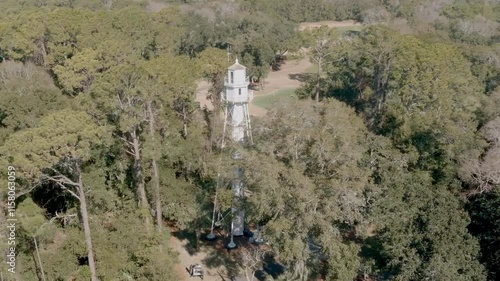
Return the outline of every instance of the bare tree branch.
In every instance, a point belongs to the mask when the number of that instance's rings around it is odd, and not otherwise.
[[[77,216],[77,214],[69,214],[59,215],[56,210],[56,216],[51,218],[49,221],[51,223],[56,220],[60,220],[62,221],[64,226],[68,224],[68,221],[73,220],[71,219]]]
[[[62,174],[57,170],[53,168],[49,168],[53,171],[58,175],[51,177],[59,181],[61,181],[67,184],[73,185],[74,186],[78,186],[78,183],[75,182],[70,179]],[[73,171],[74,170],[70,167],[67,167],[69,168],[72,173]],[[47,175],[44,176],[48,177]]]
[[[112,134],[122,140],[129,145],[133,146],[132,145],[134,144],[125,138],[115,133]]]
[[[79,196],[74,192],[66,187],[64,184],[71,184],[62,179],[60,179],[53,177],[45,175],[42,176],[54,182],[59,185],[62,189],[68,192],[74,197],[80,201],[81,200]],[[76,184],[74,184],[74,186],[79,186]]]
[[[29,188],[25,190],[18,192],[16,192],[16,198],[18,198],[26,194],[30,193],[33,189],[37,187],[39,183],[35,184],[31,184],[30,182]]]

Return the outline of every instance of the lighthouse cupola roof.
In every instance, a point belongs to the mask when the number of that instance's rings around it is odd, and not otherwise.
[[[246,68],[246,67],[240,64],[239,63],[238,59],[236,59],[234,64],[229,67],[228,69],[231,70],[245,70]]]

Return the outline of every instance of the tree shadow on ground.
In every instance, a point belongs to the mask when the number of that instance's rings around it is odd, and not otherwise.
[[[281,70],[282,65],[286,64],[285,63],[285,59],[282,57],[277,57],[275,61],[272,63],[271,67],[272,71],[277,71]]]
[[[247,237],[235,237],[234,240],[238,246],[236,249],[229,251],[225,247],[229,241],[229,238],[219,238],[216,246],[212,248],[211,251],[207,257],[203,262],[208,268],[218,268],[223,267],[227,273],[223,274],[218,272],[221,278],[228,281],[234,281],[247,280],[244,276],[244,271],[240,263],[241,250],[244,248],[248,248],[252,246]],[[263,261],[263,265],[256,271],[254,276],[256,280],[261,281],[267,280],[269,276],[276,278],[285,272],[285,267],[275,260],[275,258],[271,255],[266,255]],[[269,247],[266,245],[262,245],[259,247]]]
[[[275,259],[272,255],[267,255],[264,260],[264,263],[262,269],[257,270],[255,273],[255,278],[260,281],[264,281],[270,276],[274,279],[278,278],[281,275],[285,272],[285,267],[277,261]]]
[[[295,80],[301,82],[307,82],[309,81],[313,78],[314,74],[310,73],[296,73],[294,74],[290,74],[288,75],[291,80]]]
[[[201,261],[208,269],[221,268],[221,267],[225,269],[226,273],[218,272],[221,277],[226,280],[234,280],[240,273],[240,267],[237,261],[237,250],[232,250],[230,251],[223,248],[227,242],[222,240],[222,237],[218,242],[216,246],[208,250],[206,258]]]
[[[209,233],[201,233],[201,240],[197,240],[194,232],[186,231],[178,231],[172,232],[172,235],[181,241],[187,240],[187,244],[183,246],[190,255],[194,255],[201,251],[206,256],[200,261],[206,269],[212,270],[212,275],[215,274],[223,281],[231,281],[246,280],[244,273],[239,262],[241,249],[249,247],[250,242],[247,237],[234,237],[234,242],[239,246],[233,250],[227,250],[225,246],[229,243],[230,239],[224,231],[215,229],[215,234],[217,235],[217,239],[213,241],[208,241],[203,238]],[[265,266],[255,272],[255,276],[256,280],[262,281],[266,280],[267,276],[271,276],[276,277],[281,274],[283,270],[281,265],[275,261],[273,257],[267,256],[264,261]],[[190,269],[185,268],[187,272]]]
[[[191,231],[185,230],[180,230],[182,231],[177,231],[172,233],[172,235],[178,239],[180,241],[182,241],[187,240],[187,244],[184,247],[191,257],[201,250],[199,249],[200,241],[196,241],[198,240],[195,233]]]

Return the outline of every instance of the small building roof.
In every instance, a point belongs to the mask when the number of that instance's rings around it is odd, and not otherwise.
[[[237,58],[235,61],[235,64],[232,65],[227,69],[232,70],[245,70],[246,68],[246,67],[240,64],[239,63]]]

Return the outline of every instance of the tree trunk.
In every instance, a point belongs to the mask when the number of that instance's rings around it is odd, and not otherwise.
[[[86,201],[83,183],[82,181],[80,169],[81,168],[77,167],[78,179],[78,187],[77,185],[79,199],[80,203],[80,209],[83,223],[84,233],[88,254],[88,262],[91,274],[91,281],[98,281],[92,244],[91,237],[91,232],[90,228]]]
[[[155,160],[156,155],[154,155],[152,160],[153,176],[153,180],[155,192],[155,206],[156,216],[157,230],[160,234],[162,231],[162,212],[160,194],[160,185],[159,172],[156,159]],[[148,112],[149,116],[149,133],[152,140],[156,139],[155,138],[155,128],[154,130],[155,119],[153,113],[152,106],[151,102],[148,102],[147,107]]]
[[[137,135],[136,129],[134,129],[131,134],[132,140],[134,159],[134,173],[137,186],[137,190],[141,207],[145,213],[145,223],[148,228],[151,224],[149,212],[149,206],[146,194],[144,178],[142,174],[142,168],[141,161],[140,146],[139,139]]]
[[[42,59],[41,65],[45,67],[46,65],[47,67],[47,54],[45,46],[44,38],[42,37],[37,40],[38,46],[40,53],[41,53]]]
[[[385,103],[386,95],[387,79],[385,78],[385,74],[388,70],[390,66],[390,58],[384,57],[383,53],[379,55],[375,69],[374,87],[377,100],[376,104],[376,108],[377,112],[381,111]]]
[[[46,281],[44,272],[43,268],[42,263],[39,252],[37,242],[35,237],[33,237],[35,249],[37,260],[38,258],[38,264],[36,261],[35,257],[35,253],[33,253],[33,258],[35,259],[35,263],[37,271],[37,275],[40,281]]]
[[[201,238],[201,225],[200,220],[198,217],[196,220],[195,218],[194,229],[194,234],[195,238],[193,242],[195,251],[199,251],[199,241]]]
[[[315,100],[318,104],[319,101],[320,91],[320,81],[321,73],[322,61],[321,57],[318,61],[318,71],[317,76],[316,91]]]
[[[41,271],[38,264],[36,256],[36,252],[34,249],[32,252],[31,250],[32,257],[34,261],[35,265],[35,269],[37,277],[39,281],[45,281],[41,274]]]
[[[253,269],[249,268],[245,268],[245,276],[247,281],[252,281],[254,280],[255,272]]]
[[[155,203],[156,215],[157,229],[160,234],[162,231],[162,211],[160,195],[159,170],[158,172],[158,170],[157,163],[155,159],[152,160],[153,172],[153,177],[155,192]]]
[[[247,281],[251,281],[249,275],[248,274],[248,270],[249,269],[245,268],[245,276]]]
[[[186,106],[184,103],[183,108],[183,135],[184,139],[186,139],[188,134],[187,127],[187,117]]]

